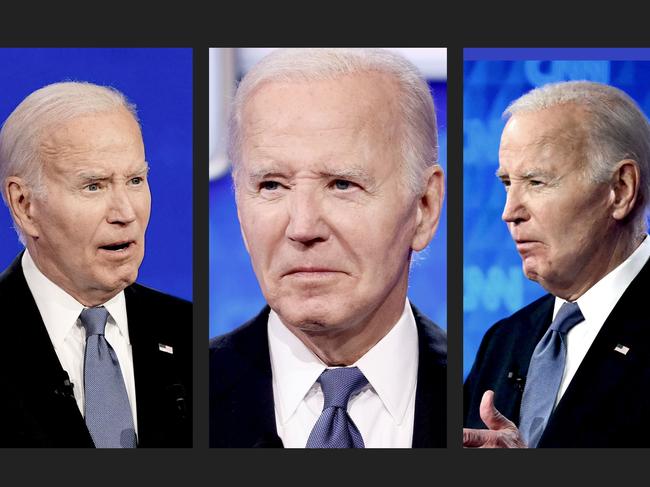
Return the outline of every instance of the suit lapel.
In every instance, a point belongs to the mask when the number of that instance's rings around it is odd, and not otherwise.
[[[16,394],[18,398],[17,413],[20,418],[17,422],[18,433],[27,446],[57,446],[90,447],[94,446],[76,402],[71,387],[66,385],[68,375],[61,366],[35,302],[23,274],[20,262],[22,256],[22,252],[0,278],[2,285],[0,292],[12,308],[21,310],[21,325],[11,329],[9,333],[16,333],[8,342],[15,344],[12,360],[16,377]],[[77,384],[76,387],[83,387],[83,384]]]
[[[650,331],[645,314],[639,310],[639,305],[645,299],[650,281],[650,263],[647,263],[623,294],[605,322],[588,351],[554,412],[540,441],[540,446],[548,446],[560,441],[580,443],[585,442],[598,447],[599,436],[603,441],[616,441],[602,432],[608,415],[619,418],[635,418],[640,402],[633,399],[646,393],[641,392],[645,386],[640,381],[641,374],[648,369],[648,358],[650,354]],[[645,418],[645,412],[638,412],[639,419]],[[617,411],[621,404],[625,404],[625,410]]]
[[[529,366],[535,348],[551,324],[555,299],[553,295],[548,295],[530,314],[523,317],[524,324],[516,328],[520,335],[511,338],[517,343],[512,349],[512,353],[507,362],[507,367],[502,371],[503,377],[500,387],[495,388],[495,407],[503,414],[517,424],[519,423],[520,406]]]
[[[446,374],[447,370],[446,347],[446,340],[440,330],[414,307],[412,307],[418,332],[419,357],[413,438],[412,447],[446,447]]]
[[[258,316],[241,327],[237,333],[223,338],[215,355],[217,359],[211,363],[211,382],[215,388],[211,397],[211,446],[225,445],[240,447],[283,447],[276,428],[270,356],[268,341],[267,322],[270,309],[267,305]]]
[[[125,296],[128,320],[129,336],[132,348],[138,424],[138,447],[167,446],[168,440],[165,435],[174,430],[176,419],[180,422],[185,419],[176,414],[178,398],[185,398],[186,394],[178,373],[173,353],[173,344],[162,332],[164,319],[168,320],[172,317],[162,317],[156,312],[155,303],[148,302],[142,287],[136,284],[125,289]],[[180,441],[172,440],[175,446],[180,446]]]

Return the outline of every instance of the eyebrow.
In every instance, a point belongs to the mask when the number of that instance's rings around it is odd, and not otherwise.
[[[543,177],[551,177],[548,171],[540,168],[534,168],[527,171],[519,176],[514,176],[518,179],[527,180]],[[510,174],[504,171],[499,168],[495,173],[496,177],[500,179],[508,179],[512,177]]]
[[[350,180],[362,183],[363,185],[368,186],[374,184],[375,179],[371,176],[364,169],[354,166],[349,168],[335,169],[327,170],[320,172],[321,175],[329,178],[338,179]]]
[[[150,166],[146,161],[145,164],[131,173],[129,176],[130,177],[148,174],[150,170]]]
[[[318,172],[320,176],[328,178],[351,180],[359,182],[365,185],[370,185],[374,183],[375,179],[367,173],[364,169],[357,166],[343,168],[326,168]],[[254,170],[249,173],[248,179],[250,183],[254,184],[262,180],[269,179],[287,179],[291,176],[287,172],[275,167],[269,167]]]
[[[100,173],[92,171],[84,171],[79,172],[74,176],[80,180],[89,181],[101,181],[105,180],[110,179],[111,176],[104,173]],[[150,168],[148,164],[144,164],[146,165],[141,166],[127,175],[127,179],[128,178],[136,176],[143,175],[149,172]]]

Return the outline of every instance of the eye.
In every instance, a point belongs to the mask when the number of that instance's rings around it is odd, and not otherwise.
[[[331,183],[333,188],[334,188],[341,191],[345,191],[351,189],[354,185],[355,184],[347,180],[341,179],[336,179]]]
[[[260,183],[260,189],[263,190],[269,191],[273,191],[277,190],[280,186],[280,184],[276,181],[268,180],[270,181],[264,181]]]
[[[143,183],[144,182],[144,178],[139,176],[138,177],[134,177],[130,180],[131,184],[135,185],[139,185]]]
[[[97,183],[92,183],[87,185],[86,185],[85,189],[89,191],[94,192],[98,191],[100,188],[99,184]]]
[[[539,186],[543,184],[543,182],[538,180],[530,180],[529,184],[532,186]]]
[[[500,180],[503,185],[506,192],[507,192],[511,184],[510,180],[508,179],[500,179]]]

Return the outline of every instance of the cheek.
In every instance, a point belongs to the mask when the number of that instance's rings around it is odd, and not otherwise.
[[[259,209],[243,208],[240,212],[240,222],[242,227],[242,231],[248,244],[248,250],[254,260],[254,264],[271,259],[277,245],[284,235],[284,229],[281,216],[277,211],[259,211]]]
[[[50,198],[43,203],[43,207],[38,213],[38,224],[42,238],[58,242],[62,240],[69,240],[69,246],[73,246],[79,239],[83,239],[83,235],[78,231],[85,228],[80,219],[84,215],[78,215],[69,208],[60,206],[55,203],[50,202],[54,200]]]
[[[148,223],[150,218],[151,208],[151,196],[148,190],[147,192],[143,197],[139,199],[137,206],[137,211],[139,218],[145,228]]]
[[[373,266],[374,271],[382,274],[391,273],[393,267],[388,263],[395,263],[399,266],[408,256],[414,232],[415,218],[410,212],[386,212],[385,207],[376,209],[370,214],[358,219],[358,224],[349,228],[349,234],[354,235],[355,249],[358,249],[358,254]]]

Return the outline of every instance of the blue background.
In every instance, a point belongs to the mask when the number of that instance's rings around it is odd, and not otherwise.
[[[265,304],[241,236],[230,175],[228,174],[210,183],[210,326],[210,336],[216,336],[230,331],[256,315]],[[421,311],[439,325],[446,329],[446,276],[447,220],[445,203],[436,236],[425,250],[413,258],[409,283],[409,298]],[[430,82],[435,105],[439,132],[439,162],[446,171],[447,148],[446,105],[446,82]]]
[[[499,319],[506,317],[546,293],[541,286],[525,278],[521,270],[521,261],[501,216],[505,198],[505,191],[495,175],[498,164],[498,149],[501,133],[505,123],[501,115],[509,103],[533,88],[554,81],[585,79],[610,84],[623,90],[636,100],[646,115],[650,112],[650,49],[625,50],[607,49],[466,49],[464,67],[464,266],[464,373],[466,377],[472,365],[480,342],[486,330]]]
[[[64,80],[85,81],[112,86],[124,93],[131,102],[136,104],[142,128],[146,154],[150,167],[150,184],[152,196],[152,213],[146,236],[146,251],[138,282],[186,299],[192,300],[192,49],[100,49],[52,48],[36,49],[2,48],[0,52],[0,120],[4,121],[19,103],[33,91],[47,84]],[[0,210],[0,269],[5,269],[22,248],[13,229],[9,210]]]

